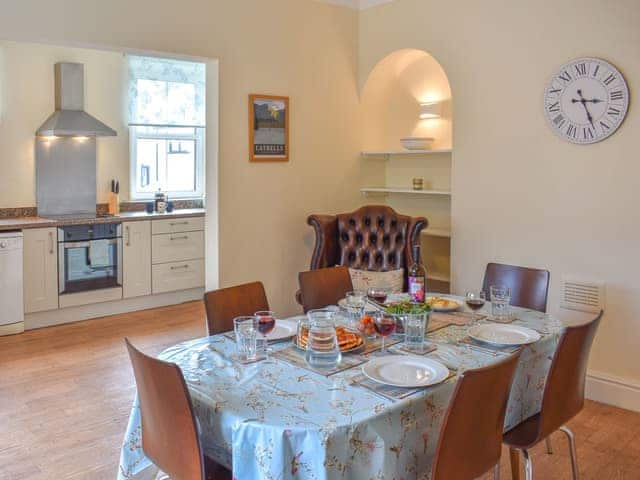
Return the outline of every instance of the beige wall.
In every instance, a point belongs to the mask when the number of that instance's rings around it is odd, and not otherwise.
[[[640,368],[636,355],[640,348],[640,283],[638,279],[640,232],[637,220],[638,184],[637,133],[640,121],[633,100],[627,119],[616,135],[601,143],[588,146],[573,145],[560,139],[548,128],[543,117],[542,96],[546,80],[564,61],[585,55],[605,58],[618,66],[628,81],[632,97],[640,88],[640,3],[634,0],[611,2],[600,0],[524,2],[499,0],[452,2],[429,0],[401,0],[361,12],[359,35],[359,69],[361,86],[376,63],[393,51],[406,48],[424,49],[442,64],[452,87],[454,152],[452,164],[453,277],[455,291],[480,286],[484,265],[491,260],[548,268],[552,275],[550,308],[558,311],[560,279],[566,273],[607,282],[607,311],[592,354],[591,370],[639,384]]]
[[[97,143],[97,202],[106,202],[110,179],[117,178],[121,180],[123,200],[128,198],[129,159],[128,137],[123,106],[125,77],[123,57],[121,53],[20,42],[0,42],[0,76],[2,80],[0,99],[0,169],[3,173],[0,177],[0,207],[20,207],[35,206],[34,134],[36,130],[54,110],[54,63],[62,61],[83,63],[85,67],[85,110],[116,130],[119,136],[99,139]]]
[[[107,48],[149,50],[220,59],[220,115],[219,171],[208,172],[209,181],[219,177],[218,192],[208,186],[208,202],[217,195],[219,204],[220,283],[227,285],[257,279],[264,280],[273,308],[281,315],[297,311],[293,298],[297,285],[297,273],[308,267],[313,242],[311,229],[305,223],[307,214],[314,212],[333,212],[359,204],[358,103],[356,72],[357,12],[309,0],[187,0],[180,2],[134,1],[61,0],[54,6],[41,0],[22,0],[18,2],[3,2],[0,20],[0,35],[7,40],[43,41],[59,44],[93,45]],[[247,96],[250,92],[289,95],[291,99],[291,161],[283,164],[252,164],[248,163],[247,116]],[[208,277],[209,285],[215,285],[215,278]]]

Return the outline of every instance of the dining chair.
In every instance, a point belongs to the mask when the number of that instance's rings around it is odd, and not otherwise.
[[[176,364],[163,361],[146,355],[138,350],[125,338],[126,344],[133,368],[137,387],[142,427],[142,448],[144,453],[153,463],[173,480],[206,480],[231,479],[230,472],[212,460],[204,457],[197,424],[188,390],[180,368]]]
[[[481,368],[464,371],[457,382],[450,405],[444,419],[436,451],[431,480],[469,480],[474,479],[493,469],[495,478],[499,477],[499,470],[505,414],[513,377],[518,363],[520,350],[497,363]]]
[[[544,390],[540,412],[521,423],[507,432],[503,440],[513,454],[519,450],[525,465],[525,478],[529,480],[533,479],[533,466],[528,450],[541,441],[549,437],[553,432],[560,430],[567,436],[569,444],[573,478],[575,480],[579,477],[574,434],[565,424],[581,411],[584,405],[584,394],[587,364],[592,343],[603,314],[601,310],[596,318],[582,325],[567,327],[562,335],[551,363]]]
[[[329,305],[336,305],[340,299],[344,298],[347,292],[352,291],[353,287],[348,268],[343,266],[337,266],[308,271],[299,273],[299,282],[303,309],[305,313],[313,309],[323,308]]]
[[[256,312],[269,310],[269,306],[264,287],[262,282],[252,282],[235,286],[215,290],[205,293],[204,300],[207,319],[208,334],[213,335],[219,333],[233,330],[233,319],[240,316],[252,315]]]
[[[511,305],[534,310],[542,312],[546,312],[550,275],[549,271],[538,269],[495,263],[487,263],[483,284],[483,289],[488,297],[490,293],[490,286],[495,285],[503,285],[509,287],[511,291]]]

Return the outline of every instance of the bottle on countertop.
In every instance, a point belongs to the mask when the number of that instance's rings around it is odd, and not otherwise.
[[[158,213],[165,213],[166,209],[166,195],[159,189],[155,194],[155,211]]]
[[[408,273],[408,291],[411,303],[424,303],[425,299],[426,285],[426,270],[422,263],[420,252],[420,245],[415,245],[412,247],[414,263],[410,267]]]

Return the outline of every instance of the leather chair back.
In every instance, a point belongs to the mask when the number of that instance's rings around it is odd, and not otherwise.
[[[512,382],[520,354],[519,352],[495,364],[482,368],[465,371],[458,380],[449,408],[444,419],[434,461],[431,479],[436,480],[470,480],[480,477],[500,461],[505,412]]]
[[[503,285],[511,288],[511,305],[543,312],[546,312],[550,274],[547,270],[543,270],[503,264],[493,263],[489,263],[486,268],[483,284],[483,289],[489,299],[491,285]]]
[[[219,333],[233,330],[233,319],[240,316],[249,316],[258,311],[270,310],[263,284],[260,282],[249,283],[216,290],[205,293],[204,300],[207,317],[207,326],[209,335],[213,335]]]
[[[427,218],[419,217],[415,218],[399,214],[389,207],[381,205],[369,205],[352,212],[335,215],[310,215],[307,222],[314,227],[316,234],[316,243],[311,263],[311,270],[339,265],[372,271],[386,271],[408,267],[413,262],[411,246],[419,242],[420,231],[427,226]]]
[[[299,273],[299,283],[301,291],[301,298],[304,312],[314,309],[323,308],[329,305],[335,305],[340,299],[344,298],[346,293],[353,290],[351,278],[347,267],[331,267]]]
[[[588,359],[595,335],[603,314],[602,310],[595,319],[583,325],[567,327],[561,338],[552,362],[545,386],[540,416],[538,439],[545,438],[566,423],[581,411],[584,405],[584,394]]]
[[[194,414],[189,394],[180,368],[175,364],[162,361],[146,355],[137,350],[126,338],[125,340],[134,372],[138,393],[142,424],[142,448],[147,457],[174,480],[204,480],[205,474],[203,456]]]

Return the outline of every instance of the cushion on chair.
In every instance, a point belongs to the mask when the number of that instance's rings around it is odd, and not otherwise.
[[[386,272],[378,272],[349,268],[349,272],[353,285],[354,290],[367,291],[368,288],[384,288],[388,290],[392,293],[400,293],[403,291],[404,279],[404,269],[398,269]]]

